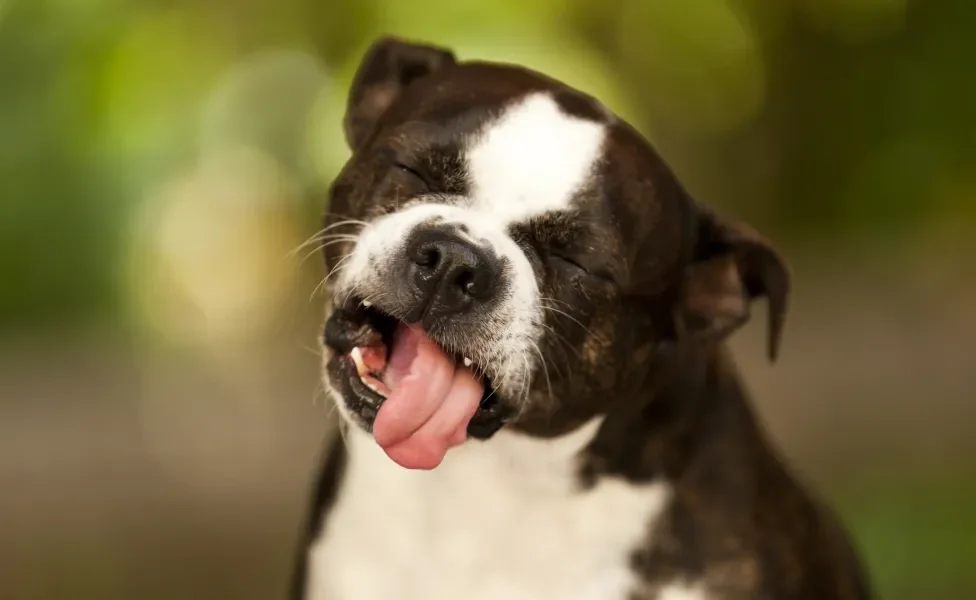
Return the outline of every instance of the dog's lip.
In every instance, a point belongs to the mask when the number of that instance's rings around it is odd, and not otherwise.
[[[374,327],[376,320],[383,319],[389,327],[395,323],[405,323],[403,319],[397,316],[395,310],[391,310],[379,304],[366,301],[360,298],[347,298],[342,303],[335,305],[327,321],[323,340],[326,346],[340,354],[348,354],[356,347],[390,346],[390,331],[379,331]],[[444,352],[454,357],[457,364],[472,369],[478,378],[490,381],[492,377],[492,369],[474,353],[454,350],[444,345],[439,336],[434,332],[427,332]]]
[[[334,376],[339,376],[345,380],[339,387],[341,394],[352,394],[358,406],[354,410],[368,429],[386,397],[368,386],[359,373],[353,353],[358,348],[382,346],[389,349],[391,341],[370,322],[372,312],[391,322],[401,322],[381,308],[355,299],[335,308],[327,320],[324,341],[325,346],[334,353],[330,361],[336,368],[330,370]],[[475,360],[461,354],[451,352],[458,364],[473,369],[477,377],[482,383],[484,392],[478,408],[469,427],[469,434],[477,438],[486,438],[495,432],[504,422],[511,411],[497,394],[490,377]]]
[[[367,307],[359,303],[351,305],[347,302],[346,305],[335,307],[326,322],[323,340],[324,344],[335,352],[345,355],[351,352],[355,347],[371,347],[385,345],[384,333],[377,325],[377,319],[372,319]],[[383,325],[391,326],[395,324],[395,318],[384,312],[384,321]]]
[[[348,384],[348,389],[358,397],[357,399],[363,401],[373,409],[378,410],[387,397],[370,388],[362,379],[351,353],[338,356],[333,359],[337,361]]]

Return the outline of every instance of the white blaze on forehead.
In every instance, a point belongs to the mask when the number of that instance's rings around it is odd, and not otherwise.
[[[465,152],[470,175],[472,208],[490,215],[505,223],[524,221],[547,212],[568,208],[575,192],[585,184],[601,154],[605,133],[603,124],[574,117],[563,112],[551,96],[541,93],[528,96],[506,110],[497,121],[492,122],[473,139]]]

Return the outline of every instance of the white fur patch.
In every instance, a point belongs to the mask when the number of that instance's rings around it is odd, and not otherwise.
[[[574,193],[587,181],[600,155],[606,131],[602,124],[573,117],[563,113],[554,100],[546,94],[533,94],[509,109],[477,137],[466,153],[472,185],[472,208],[487,214],[504,225],[524,221],[547,212],[568,209]]]
[[[612,478],[603,479],[587,491],[576,490],[575,457],[593,436],[600,422],[597,418],[575,432],[554,440],[541,440],[502,430],[487,442],[469,442],[449,452],[441,466],[432,471],[410,471],[395,465],[366,433],[352,427],[348,433],[349,463],[339,496],[317,543],[311,549],[308,600],[557,600],[625,600],[635,584],[628,557],[669,502],[670,488],[664,483],[636,485]]]
[[[682,583],[675,583],[664,587],[658,593],[654,600],[710,600],[710,597],[702,587],[698,586],[692,586]]]
[[[364,229],[337,280],[338,295],[366,292],[371,301],[381,302],[388,289],[389,266],[415,226],[433,218],[464,225],[475,243],[483,244],[508,262],[508,296],[499,303],[491,320],[493,334],[487,338],[475,361],[489,365],[495,387],[505,395],[516,395],[525,390],[538,359],[536,345],[541,335],[543,315],[535,274],[523,252],[508,234],[509,226],[550,212],[569,209],[575,193],[587,182],[601,156],[606,130],[604,125],[565,114],[547,93],[528,95],[504,111],[501,116],[468,140],[463,157],[470,180],[471,196],[457,197],[453,203],[424,203],[422,198],[408,207],[378,219]]]

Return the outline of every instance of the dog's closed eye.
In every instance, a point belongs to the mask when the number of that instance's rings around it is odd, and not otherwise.
[[[575,257],[566,253],[557,253],[551,252],[548,254],[550,261],[555,261],[558,267],[572,271],[578,277],[583,277],[605,283],[614,284],[615,280],[606,270],[587,264],[584,260]]]
[[[429,190],[433,190],[429,179],[419,170],[406,164],[398,162],[395,165],[399,170],[405,173],[424,185]]]
[[[562,254],[550,253],[550,259],[557,261],[563,265],[583,272],[584,273],[588,273],[589,271],[575,259]]]

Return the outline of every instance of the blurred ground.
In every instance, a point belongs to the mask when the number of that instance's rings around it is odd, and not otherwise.
[[[0,566],[0,598],[42,600],[70,597],[167,599],[280,597],[291,569],[292,553],[330,408],[317,389],[317,360],[312,351],[317,322],[312,305],[293,325],[307,341],[240,353],[248,367],[206,364],[188,355],[143,352],[115,338],[96,343],[56,338],[0,348],[0,379],[5,393],[32,401],[0,403]],[[769,430],[803,477],[821,487],[854,531],[889,599],[964,600],[976,591],[974,517],[971,510],[944,511],[974,505],[976,491],[954,484],[960,469],[973,469],[976,441],[970,432],[976,419],[976,374],[969,351],[976,328],[976,306],[955,302],[960,285],[972,286],[975,279],[948,272],[933,282],[931,272],[886,274],[884,267],[832,276],[833,269],[807,262],[798,266],[796,297],[782,362],[771,368],[762,361],[762,323],[754,322],[735,339],[734,348]],[[958,553],[931,557],[925,548],[932,543],[954,547]]]

